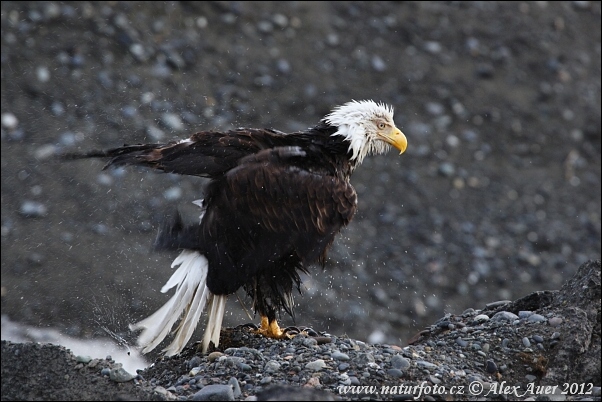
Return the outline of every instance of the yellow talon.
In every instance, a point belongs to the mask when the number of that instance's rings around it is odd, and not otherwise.
[[[261,327],[258,329],[251,332],[270,338],[275,339],[291,339],[295,336],[288,334],[280,328],[276,320],[270,322],[266,316],[261,316]]]

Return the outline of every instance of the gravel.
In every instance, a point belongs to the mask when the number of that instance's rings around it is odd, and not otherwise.
[[[406,347],[387,344],[371,344],[323,332],[317,335],[322,338],[329,338],[329,342],[303,343],[300,339],[310,339],[303,333],[293,340],[272,340],[254,334],[244,327],[223,329],[219,350],[203,355],[198,353],[196,345],[190,345],[180,355],[158,360],[150,367],[135,374],[129,374],[109,357],[102,360],[73,355],[63,348],[51,345],[2,343],[2,396],[7,399],[39,399],[56,400],[60,397],[80,396],[85,400],[100,400],[105,396],[135,399],[188,400],[264,400],[269,393],[283,401],[289,391],[312,398],[339,397],[344,400],[356,400],[360,389],[351,390],[350,386],[361,385],[365,397],[389,400],[419,395],[417,390],[382,394],[369,393],[368,387],[395,387],[403,384],[409,387],[430,386],[422,396],[422,400],[436,400],[440,396],[436,387],[468,386],[477,382],[486,389],[499,391],[453,395],[459,400],[471,400],[479,395],[487,401],[510,396],[500,392],[501,387],[514,387],[524,393],[528,384],[548,385],[561,384],[568,381],[586,383],[589,391],[600,386],[599,365],[600,338],[591,338],[595,331],[593,323],[599,323],[601,265],[599,260],[582,265],[575,278],[560,289],[545,296],[534,294],[502,306],[516,312],[527,303],[537,315],[564,314],[580,309],[591,311],[592,315],[575,316],[556,331],[554,327],[521,319],[518,324],[510,326],[498,321],[476,322],[475,315],[495,313],[495,309],[478,309],[458,315],[448,314],[439,321],[448,320],[467,330],[462,332],[469,348],[458,344],[457,330],[442,328],[437,321],[425,330],[421,339]],[[589,400],[593,394],[564,395],[565,400]],[[539,351],[527,350],[531,339],[547,347]],[[573,345],[586,339],[593,340],[577,353]],[[562,334],[574,334],[568,342],[552,344],[554,340],[563,339]],[[341,363],[341,350],[346,350],[347,362]],[[121,382],[120,388],[111,387],[111,382]],[[507,345],[522,345],[518,351]],[[44,365],[31,363],[44,360]],[[581,290],[586,296],[582,297],[576,290]]]

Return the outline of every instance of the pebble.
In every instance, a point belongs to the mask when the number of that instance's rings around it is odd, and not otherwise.
[[[486,365],[486,370],[488,373],[493,374],[497,372],[498,370],[498,368],[496,364],[493,360],[487,360]]]
[[[501,300],[499,301],[498,301],[486,304],[486,308],[489,309],[494,309],[498,307],[503,306],[512,302],[509,300]]]
[[[136,375],[130,373],[121,367],[118,367],[111,369],[109,373],[109,377],[112,381],[119,382],[126,382],[132,380],[137,377],[136,376]]]
[[[544,340],[542,336],[538,335],[533,335],[532,338],[535,342],[540,343],[542,343]]]
[[[369,363],[374,363],[375,361],[374,357],[372,354],[368,353],[359,353],[357,358],[354,359],[354,362],[359,366],[363,366]]]
[[[231,401],[235,400],[233,391],[232,386],[228,385],[222,385],[212,384],[204,387],[199,391],[192,396],[191,400],[196,401]]]
[[[532,311],[519,311],[519,315],[518,313],[519,318],[524,319],[529,317],[534,314]]]
[[[349,369],[350,365],[347,363],[342,363],[338,365],[338,370],[341,371],[345,371]]]
[[[478,314],[474,319],[475,322],[480,323],[485,322],[490,320],[489,316],[485,314]]]
[[[387,370],[387,374],[392,377],[397,379],[402,378],[404,374],[402,370],[394,368],[392,369]]]
[[[534,314],[530,316],[529,316],[527,320],[529,322],[544,322],[548,320],[540,314]]]
[[[420,367],[428,369],[432,369],[437,368],[437,365],[426,361],[420,360],[418,361],[416,361],[416,365]]]
[[[491,320],[496,321],[513,321],[518,319],[519,318],[517,315],[507,311],[503,311],[496,313],[491,319]]]
[[[223,353],[215,351],[215,352],[210,353],[207,358],[208,358],[209,362],[213,362],[222,356],[223,356]]]
[[[399,355],[394,355],[391,359],[390,363],[393,368],[403,370],[409,368],[411,364],[409,360]]]
[[[80,363],[88,364],[92,359],[92,357],[88,355],[80,355],[76,356],[76,361]]]
[[[553,317],[548,320],[548,324],[553,327],[556,327],[562,324],[563,320],[562,318],[558,317]]]
[[[347,354],[337,351],[333,353],[332,352],[331,356],[333,359],[341,361],[347,361],[350,359],[348,355]]]
[[[456,344],[457,344],[462,347],[466,347],[468,346],[468,342],[464,340],[460,337],[459,337],[455,339]]]
[[[48,211],[47,207],[43,204],[39,202],[35,201],[25,200],[21,205],[19,212],[22,216],[31,218],[35,218],[42,217],[46,216]]]
[[[8,112],[6,113],[2,113],[1,118],[1,126],[9,130],[14,130],[18,126],[19,122],[17,118],[13,113]]]
[[[316,360],[306,364],[305,367],[306,369],[314,371],[319,371],[327,366],[324,360],[320,359],[319,359],[317,360]]]
[[[528,348],[529,346],[530,348],[531,344],[528,338],[527,337],[523,337],[525,338],[522,338],[522,342],[524,346]]]
[[[273,373],[279,371],[281,367],[280,363],[276,362],[278,361],[271,360],[267,362],[264,367],[264,371],[268,373]],[[241,363],[243,362],[239,362],[239,364]]]
[[[178,115],[174,113],[164,113],[161,117],[161,122],[168,128],[175,131],[180,131],[184,129],[184,125],[179,115]]]

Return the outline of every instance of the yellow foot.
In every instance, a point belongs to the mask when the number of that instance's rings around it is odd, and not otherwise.
[[[253,332],[269,338],[278,339],[292,339],[294,336],[294,334],[290,334],[285,331],[279,327],[276,319],[270,322],[266,316],[261,316],[261,326],[259,329],[251,331]]]

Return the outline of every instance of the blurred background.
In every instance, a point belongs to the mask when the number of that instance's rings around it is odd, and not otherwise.
[[[333,245],[325,271],[315,266],[304,280],[304,295],[296,297],[296,317],[281,316],[285,325],[295,324],[375,343],[405,345],[412,336],[442,316],[547,289],[558,289],[585,260],[600,258],[600,175],[601,45],[600,2],[112,2],[1,2],[1,278],[2,338],[43,340],[121,338],[132,346],[135,338],[126,325],[149,315],[170,298],[159,291],[172,273],[170,265],[176,255],[149,252],[162,216],[178,208],[189,222],[198,219],[199,210],[191,201],[202,198],[204,180],[131,168],[102,171],[103,161],[87,160],[65,163],[56,160],[57,153],[109,148],[128,143],[169,142],[203,129],[224,130],[237,127],[269,127],[294,132],[314,125],[335,106],[351,100],[369,99],[394,105],[396,125],[408,136],[408,152],[368,158],[351,179],[359,195],[359,214]],[[229,299],[226,327],[249,322],[235,296]]]

